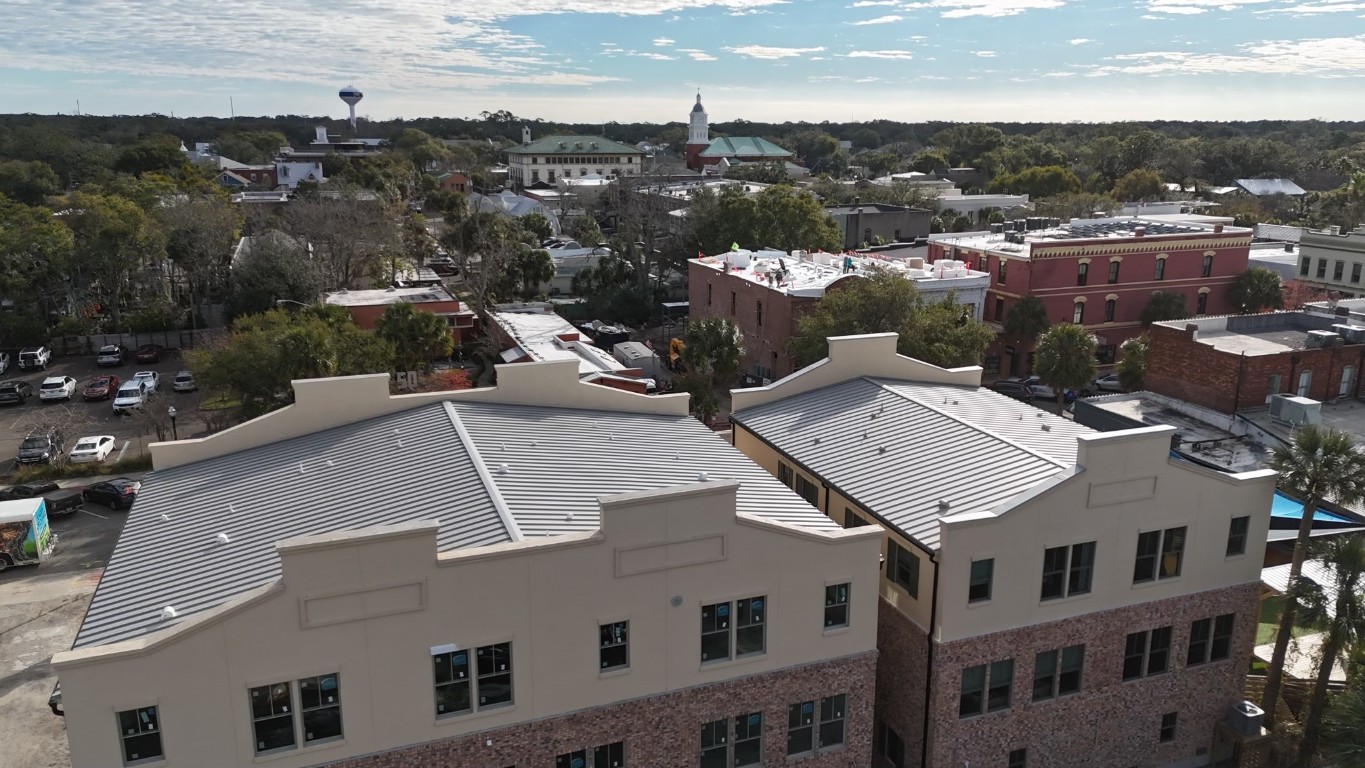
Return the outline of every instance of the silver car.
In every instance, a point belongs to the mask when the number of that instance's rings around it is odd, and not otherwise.
[[[173,381],[173,390],[176,392],[191,392],[197,390],[197,385],[191,371],[179,371],[176,375]]]

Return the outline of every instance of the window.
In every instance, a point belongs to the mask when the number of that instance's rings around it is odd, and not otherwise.
[[[706,302],[707,306],[712,306],[713,285],[708,282],[706,286]]]
[[[1245,553],[1249,526],[1249,516],[1242,516],[1231,519],[1225,554],[1229,556],[1241,555]]]
[[[1362,264],[1358,262],[1352,264],[1350,282],[1357,284],[1361,282]]]
[[[1083,262],[1078,265],[1077,280],[1077,286],[1085,286],[1087,283],[1089,262]]]
[[[1311,259],[1307,257],[1303,257],[1300,261],[1300,267],[1299,272],[1300,276],[1309,276]]]
[[[1166,258],[1158,258],[1155,263],[1154,280],[1159,281],[1164,279],[1164,272],[1166,264]]]
[[[1116,305],[1116,299],[1107,299],[1105,303],[1104,318],[1104,322],[1113,322],[1114,320]]]
[[[604,624],[599,626],[600,646],[600,667],[603,671],[629,668],[628,643],[629,621],[621,621]]]
[[[1160,531],[1153,531],[1140,534],[1138,539],[1133,582],[1138,583],[1176,577],[1180,575],[1186,531],[1184,526]]]
[[[433,655],[437,716],[458,714],[472,711],[468,656],[468,651],[452,651]]]
[[[974,602],[985,601],[991,599],[993,568],[993,558],[972,561],[970,572],[968,602]]]
[[[1006,659],[963,669],[960,692],[959,717],[965,718],[1009,708],[1010,702],[1010,692],[1013,674],[1013,659]]]
[[[1267,404],[1269,403],[1272,395],[1280,393],[1281,378],[1279,373],[1270,375],[1269,379],[1267,393],[1265,400]]]
[[[1325,278],[1327,267],[1327,260],[1319,257],[1316,272],[1316,277],[1320,279]]]
[[[795,478],[795,488],[796,492],[813,506],[819,507],[819,487],[814,482],[807,479],[802,475],[797,474]]]
[[[866,520],[854,513],[852,509],[846,507],[844,518],[844,528],[855,528],[870,525],[870,521]]]
[[[157,707],[151,706],[117,713],[123,758],[125,765],[151,760],[163,757],[163,750],[161,740]]]
[[[733,765],[737,768],[760,765],[762,757],[762,715],[759,711],[734,718],[735,727]]]
[[[1334,261],[1333,272],[1333,280],[1338,281],[1343,280],[1344,274],[1345,262],[1341,260]]]
[[[1186,666],[1193,666],[1229,659],[1231,640],[1235,623],[1235,614],[1224,614],[1212,619],[1202,619],[1192,622]]]
[[[787,756],[793,756],[809,753],[825,748],[842,745],[844,741],[845,695],[841,694],[823,698],[818,702],[810,701],[790,705],[787,746]]]
[[[794,481],[793,472],[791,467],[783,462],[779,461],[777,477],[781,482],[789,487],[793,487]]]
[[[762,301],[756,301],[756,318],[758,327],[763,327],[763,305]]]
[[[1307,397],[1310,390],[1312,375],[1310,370],[1305,370],[1300,373],[1298,382],[1297,395],[1301,397]]]
[[[1002,284],[1006,283],[1007,273],[1007,262],[1004,258],[1000,258],[998,266],[997,283]]]
[[[533,183],[539,181],[539,170],[531,170],[531,178]]]
[[[883,721],[878,721],[874,741],[874,752],[883,757],[891,764],[892,768],[905,768],[905,752],[903,739]]]
[[[1126,639],[1123,669],[1123,680],[1130,680],[1164,673],[1168,670],[1171,635],[1170,626],[1129,634]]]
[[[736,313],[737,301],[737,297],[735,292],[731,290],[730,303],[730,313],[733,317]]]
[[[703,725],[701,732],[701,768],[738,768],[742,766],[759,765],[761,760],[762,713],[754,713],[734,718],[733,742],[729,729],[731,721],[726,717]]]
[[[291,685],[288,681],[249,689],[256,754],[260,754],[295,747],[295,737]]]
[[[701,751],[700,764],[701,768],[729,768],[729,747],[728,743],[729,733],[729,720],[726,718],[703,724],[701,730]]]
[[[623,741],[587,749],[580,750],[556,756],[555,768],[617,768],[625,765]]]
[[[1004,321],[1004,299],[997,298],[994,302],[994,319],[998,321]]]
[[[1035,664],[1032,700],[1036,702],[1076,693],[1081,690],[1081,680],[1084,657],[1084,645],[1072,645],[1059,650],[1051,650],[1038,653],[1035,658]]]
[[[503,643],[480,647],[476,650],[478,709],[510,704],[513,699],[511,671],[512,665],[510,643]]]
[[[1345,365],[1342,370],[1339,382],[1338,397],[1344,397],[1349,395],[1354,379],[1354,366],[1350,365]]]
[[[1173,742],[1175,740],[1178,716],[1176,712],[1162,714],[1159,736],[1159,741],[1163,743]]]
[[[1196,314],[1202,315],[1207,313],[1208,296],[1208,292],[1200,292],[1197,297],[1196,306]]]
[[[302,715],[304,745],[342,737],[341,705],[339,693],[339,677],[335,674],[299,679],[300,708]]]
[[[765,653],[766,599],[761,596],[739,600],[734,602],[735,620],[731,620],[732,603],[728,602],[702,606],[701,660],[705,662],[730,659],[732,644],[735,650],[734,658]]]
[[[437,716],[449,716],[512,703],[512,670],[510,642],[476,648],[475,653],[475,669],[471,670],[468,650],[452,650],[433,654]]]
[[[1087,542],[1078,544],[1046,549],[1044,559],[1041,599],[1047,600],[1088,593],[1090,591],[1094,560],[1095,542]]]
[[[825,629],[840,627],[845,627],[849,625],[849,583],[838,584],[826,586],[825,591],[824,625]]]
[[[1027,764],[1027,750],[1023,748],[1011,750],[1009,753],[1007,763],[1007,768],[1026,768]]]
[[[1073,309],[1073,323],[1078,325],[1083,323],[1085,302],[1074,302]]]
[[[1110,261],[1108,281],[1111,284],[1117,283],[1118,281],[1121,262],[1117,261]]]
[[[888,577],[894,583],[899,585],[907,591],[912,598],[918,599],[918,588],[920,564],[918,556],[901,547],[894,541],[888,540]]]
[[[1211,275],[1213,260],[1213,255],[1206,254],[1203,258],[1201,273],[1201,277],[1210,277]]]

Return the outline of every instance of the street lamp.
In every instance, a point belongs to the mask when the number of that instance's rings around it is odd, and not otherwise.
[[[169,417],[173,432],[173,439],[178,441],[178,432],[176,426],[176,420],[177,412],[175,407],[172,405],[168,407],[167,413]]]

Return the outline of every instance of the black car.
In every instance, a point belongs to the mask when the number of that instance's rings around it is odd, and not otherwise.
[[[128,478],[117,478],[110,480],[93,483],[85,487],[82,494],[85,501],[104,504],[115,510],[126,509],[132,507],[141,483]]]
[[[14,486],[0,491],[0,500],[14,500],[34,498],[59,490],[59,486],[54,482],[47,481]]]
[[[55,429],[47,429],[33,431],[24,439],[19,448],[16,458],[16,464],[28,464],[51,463],[59,458],[63,450],[63,441],[60,432]]]
[[[29,382],[15,380],[0,382],[0,405],[11,405],[24,404],[33,394],[33,387]]]
[[[1026,384],[1022,382],[1012,381],[999,381],[990,385],[990,389],[1007,396],[1025,402],[1032,402],[1035,396],[1031,388]]]

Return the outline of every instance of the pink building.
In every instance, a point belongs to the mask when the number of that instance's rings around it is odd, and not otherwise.
[[[994,225],[1002,231],[966,233],[933,237],[929,246],[928,259],[949,258],[967,262],[970,268],[992,273],[992,282],[985,308],[985,319],[1000,327],[1012,306],[1025,296],[1036,296],[1043,302],[1051,324],[1080,323],[1099,337],[1099,363],[1112,364],[1119,344],[1141,333],[1140,315],[1155,291],[1180,293],[1191,316],[1234,313],[1228,289],[1235,278],[1248,268],[1252,230],[1219,224],[1197,223],[1178,218],[1151,217],[1081,220],[1059,226],[1044,218]],[[1001,337],[987,353],[986,373],[1020,374],[1031,370],[1033,343]]]

